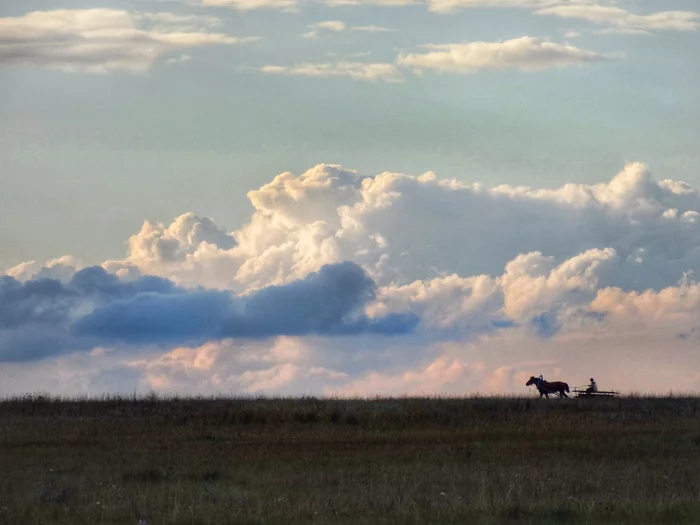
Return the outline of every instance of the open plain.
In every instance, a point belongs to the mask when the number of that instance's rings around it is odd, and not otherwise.
[[[354,525],[392,523],[699,523],[700,519],[700,399],[685,397],[630,397],[606,400],[541,400],[534,398],[384,398],[369,399],[269,398],[160,398],[154,395],[140,398],[66,399],[30,396],[0,401],[0,523],[29,525],[60,524],[137,524],[140,518],[150,525],[350,523]]]

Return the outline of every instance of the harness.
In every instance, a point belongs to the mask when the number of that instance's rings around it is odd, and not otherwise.
[[[556,391],[552,391],[547,389],[542,386],[543,381],[544,383],[543,377],[541,374],[537,380],[536,388],[541,392],[548,393],[546,394],[552,393],[552,394],[556,393]]]

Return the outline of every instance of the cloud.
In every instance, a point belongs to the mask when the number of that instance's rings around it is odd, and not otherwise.
[[[361,310],[374,296],[374,283],[364,271],[355,264],[349,262],[325,267],[301,280],[280,286],[271,286],[236,300],[226,291],[190,291],[179,294],[164,296],[149,294],[111,303],[80,319],[75,325],[75,333],[112,340],[143,343],[175,342],[179,343],[228,337],[249,338],[270,337],[278,335],[334,334],[349,335],[365,332],[387,334],[411,332],[418,320],[414,315],[392,314],[383,317],[369,318]]]
[[[429,0],[428,3],[431,11],[439,13],[450,13],[460,9],[479,8],[505,8],[528,9],[537,9],[559,4],[562,0]],[[572,0],[577,3],[576,0]]]
[[[312,30],[303,34],[302,37],[308,39],[313,39],[318,38],[319,33],[323,31],[336,32],[341,32],[345,30],[347,26],[344,22],[340,21],[325,21],[309,25],[308,28]]]
[[[0,296],[0,353],[25,380],[35,381],[20,363],[52,355],[62,363],[61,375],[75,358],[69,352],[102,349],[90,358],[74,384],[93,389],[98,372],[146,388],[191,392],[252,391],[295,393],[524,392],[524,378],[541,373],[572,382],[593,376],[611,387],[663,391],[671,384],[700,389],[700,374],[695,357],[700,324],[700,287],[693,279],[700,269],[700,193],[683,181],[658,180],[644,163],[630,163],[608,181],[541,189],[464,183],[428,173],[419,176],[388,172],[369,176],[334,165],[319,165],[301,174],[283,173],[248,195],[254,211],[246,223],[232,232],[189,212],[168,225],[146,223],[129,241],[126,258],[77,271],[75,259],[19,265],[2,281]],[[45,281],[32,276],[49,271],[61,280]],[[44,367],[48,384],[57,384],[52,371]]]
[[[538,10],[535,14],[553,16],[566,19],[583,19],[597,24],[611,26],[603,31],[627,34],[649,34],[649,31],[659,30],[678,31],[694,31],[700,29],[700,13],[689,11],[670,11],[658,12],[647,15],[637,15],[618,7],[595,5],[558,5]]]
[[[397,60],[398,65],[420,69],[432,69],[443,72],[468,74],[488,70],[514,69],[524,71],[540,71],[552,68],[562,68],[612,60],[621,57],[617,55],[605,55],[567,45],[554,43],[531,37],[523,37],[502,42],[476,42],[461,44],[445,44],[439,45],[431,44],[423,47],[433,50],[426,53],[401,54]]]
[[[568,31],[564,34],[565,38],[574,39],[579,38],[583,35],[579,32],[575,31]]]
[[[310,25],[309,28],[314,29],[321,29],[335,32],[339,32],[344,31],[347,27],[345,23],[341,21],[323,21],[325,22],[320,22]]]
[[[445,356],[441,356],[423,368],[401,372],[396,374],[389,374],[378,372],[372,372],[329,391],[335,395],[361,395],[371,392],[375,395],[424,395],[438,391],[447,394],[458,394],[468,391],[478,390],[478,385],[481,381],[483,367],[478,363],[473,365]]]
[[[405,53],[398,56],[395,64],[383,63],[368,63],[343,61],[320,63],[304,63],[291,66],[270,65],[259,68],[262,72],[270,74],[316,77],[344,77],[359,81],[398,83],[404,81],[397,66],[410,67],[418,74],[424,69],[433,69],[437,71],[467,74],[490,70],[516,69],[523,71],[540,71],[552,68],[561,68],[619,59],[622,55],[599,54],[567,45],[553,43],[530,37],[523,37],[503,42],[475,42],[463,44],[429,44],[422,47],[434,50],[427,53]],[[369,26],[351,29],[376,32],[381,29]],[[317,30],[302,35],[306,38],[317,38]],[[345,30],[339,24],[334,31]]]
[[[560,4],[562,0],[319,0],[319,2],[331,7],[354,6],[371,6],[400,7],[414,5],[427,5],[430,11],[438,13],[451,13],[459,9],[482,8],[504,8],[527,9],[538,9]],[[572,3],[588,3],[589,0],[568,0]]]
[[[191,56],[186,54],[183,54],[178,57],[170,58],[166,60],[166,63],[169,64],[185,63],[191,61],[192,57]]]
[[[423,4],[423,0],[317,0],[322,4],[331,7],[360,6],[372,6],[395,7],[401,7],[413,5],[419,5]]]
[[[368,25],[366,26],[355,26],[351,27],[352,31],[368,33],[378,33],[391,32],[395,30],[388,28],[372,25]]]
[[[210,220],[186,213],[169,225],[147,223],[129,240],[125,259],[105,262],[102,266],[128,280],[144,274],[158,275],[185,287],[198,286],[244,293],[301,279],[324,265],[352,261],[366,269],[380,286],[399,285],[455,274],[463,278],[485,275],[493,277],[502,275],[509,262],[537,251],[550,262],[539,263],[548,269],[591,250],[614,250],[618,261],[616,270],[603,284],[638,291],[674,286],[685,270],[700,272],[700,212],[700,195],[685,182],[655,179],[647,166],[632,162],[608,182],[592,185],[570,183],[553,189],[465,184],[429,173],[419,176],[388,172],[369,177],[334,165],[319,165],[299,175],[286,172],[248,195],[254,211],[248,222],[230,233]]]
[[[286,11],[297,11],[297,4],[296,0],[187,0],[189,4],[205,7],[226,7],[242,11],[247,11],[261,9],[276,9]]]
[[[20,282],[9,276],[0,277],[0,361],[16,361],[33,360],[67,351],[84,350],[99,346],[99,341],[91,339],[77,340],[70,336],[69,329],[74,321],[100,305],[114,301],[123,300],[142,294],[168,295],[175,292],[176,288],[169,280],[151,276],[142,277],[130,282],[123,282],[100,267],[90,267],[79,271],[65,284],[58,280],[42,278]]]
[[[38,266],[37,261],[27,261],[9,269],[6,274],[20,281],[24,281],[31,278],[38,279],[48,278],[49,279],[57,279],[63,282],[70,280],[80,266],[80,261],[76,258],[69,255],[50,260],[42,266]]]
[[[324,31],[335,32],[342,32],[349,29],[351,31],[367,33],[380,33],[393,31],[394,30],[374,25],[360,26],[356,26],[348,27],[347,24],[341,21],[326,21],[313,24],[307,27],[312,30],[302,35],[303,38],[312,39],[318,38],[320,32]]]
[[[385,316],[391,313],[412,313],[421,319],[421,328],[426,331],[440,333],[443,339],[456,338],[461,340],[517,326],[529,327],[539,336],[550,337],[559,331],[559,318],[578,314],[587,308],[596,295],[600,283],[606,281],[619,262],[615,249],[593,249],[557,264],[553,257],[545,256],[538,252],[520,255],[506,264],[504,273],[496,278],[486,275],[463,277],[455,274],[426,280],[418,280],[404,286],[388,285],[379,289],[377,300],[370,305],[368,311],[374,316]]]
[[[150,261],[157,260],[159,264],[172,265],[181,265],[187,262],[191,255],[198,249],[204,249],[208,246],[214,246],[218,249],[228,250],[236,246],[235,238],[224,230],[218,227],[211,218],[203,218],[191,213],[185,213],[177,218],[172,224],[166,227],[162,224],[155,224],[145,221],[140,231],[128,240],[129,257],[123,262],[124,266],[136,266],[146,273],[151,273],[149,266]],[[119,263],[111,262],[116,271],[116,267]]]
[[[124,281],[100,267],[89,267],[77,272],[67,285],[52,279],[29,280],[22,283],[9,276],[0,277],[0,360],[29,360],[49,354],[107,344],[181,344],[227,338],[263,338],[281,335],[305,335],[309,334],[348,335],[367,333],[390,335],[411,332],[419,320],[413,314],[392,314],[370,318],[364,312],[364,306],[375,297],[375,284],[367,274],[355,264],[349,262],[325,267],[301,280],[281,286],[268,287],[238,298],[226,291],[178,288],[170,280],[150,276]],[[64,345],[49,342],[58,333]],[[46,349],[38,353],[37,345],[44,343]]]
[[[273,65],[260,67],[260,70],[265,73],[283,75],[314,77],[315,78],[342,77],[373,83],[378,82],[398,83],[403,81],[395,64],[383,63],[367,63],[343,61],[325,63],[304,63],[291,66],[279,66]]]
[[[595,298],[590,305],[591,311],[603,313],[615,319],[640,322],[647,324],[667,324],[688,323],[692,324],[697,321],[700,313],[700,284],[685,277],[676,286],[668,287],[658,291],[649,289],[642,292],[626,291],[616,287],[612,287],[599,290]]]
[[[348,374],[312,364],[307,346],[300,338],[280,337],[265,345],[255,344],[245,347],[231,339],[207,343],[199,347],[179,347],[163,354],[126,362],[125,366],[134,371],[141,371],[141,388],[145,390],[156,389],[167,392],[215,393],[223,390],[241,393],[299,393],[304,384],[308,385],[307,392],[319,392],[319,388],[342,383],[348,379]]]
[[[161,56],[176,51],[210,45],[242,43],[249,40],[211,31],[219,22],[212,17],[182,16],[169,13],[136,13],[113,9],[85,9],[81,10],[60,10],[32,12],[20,17],[0,18],[0,65],[47,68],[67,72],[82,72],[104,74],[117,72],[140,73],[147,72]]]

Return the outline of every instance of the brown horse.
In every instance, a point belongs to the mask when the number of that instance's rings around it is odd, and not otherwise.
[[[550,382],[544,381],[541,375],[538,379],[533,376],[527,381],[526,386],[529,386],[535,384],[540,394],[540,399],[543,395],[548,398],[549,394],[556,394],[563,398],[569,397],[565,393],[570,392],[568,384],[560,381],[554,382]]]

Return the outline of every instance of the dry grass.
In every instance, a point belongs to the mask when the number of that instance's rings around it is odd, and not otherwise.
[[[316,399],[160,399],[156,397],[67,400],[29,397],[0,401],[0,524],[135,524],[141,516],[151,525],[177,524],[330,523],[375,524],[396,523],[700,523],[700,399],[635,397],[612,400],[540,400],[532,398],[413,398],[358,400]]]

